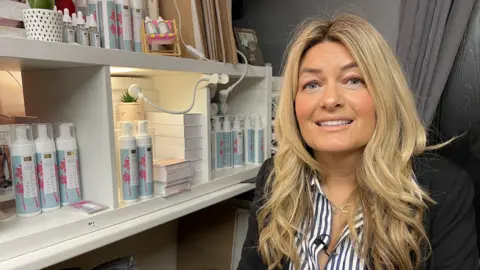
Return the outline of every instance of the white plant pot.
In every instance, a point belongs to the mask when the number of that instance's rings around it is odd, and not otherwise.
[[[26,9],[21,12],[23,12],[23,16],[26,34],[27,38],[37,40],[53,42],[63,42],[63,28],[62,15],[58,12],[52,10],[42,9]]]
[[[143,120],[145,119],[145,115],[143,107],[140,103],[120,103],[117,105],[118,113],[118,121],[128,121]]]

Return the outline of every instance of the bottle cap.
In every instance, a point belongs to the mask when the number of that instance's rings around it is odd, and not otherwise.
[[[14,141],[17,142],[26,142],[30,141],[28,133],[29,133],[29,127],[26,125],[16,125],[15,128],[15,137]]]
[[[256,128],[260,128],[264,127],[262,125],[261,116],[258,116],[255,122],[255,126]]]
[[[236,117],[235,115],[234,125],[234,129],[241,129],[240,117],[237,115]]]
[[[58,135],[57,139],[62,140],[70,140],[74,138],[74,135],[72,131],[73,127],[73,124],[69,123],[60,123],[58,127],[59,137]]]
[[[76,13],[73,13],[71,18],[71,22],[72,26],[77,26],[77,17]]]
[[[136,136],[139,137],[146,137],[150,136],[149,127],[149,121],[145,120],[141,120],[137,122],[137,131]]]
[[[217,117],[214,117],[214,130],[217,131],[221,131],[222,129],[220,119],[217,115]]]
[[[96,22],[94,14],[89,14],[91,15],[87,17],[87,23],[88,27],[97,27],[97,22]]]
[[[252,127],[251,124],[250,116],[246,116],[245,118],[244,127],[246,128],[250,128]]]
[[[72,22],[72,18],[70,17],[68,8],[66,8],[64,9],[63,18],[63,22],[67,22],[71,23]]]
[[[77,24],[81,25],[85,25],[85,19],[84,19],[82,11],[78,11],[77,22]]]
[[[128,121],[123,121],[125,122],[121,122],[121,137],[132,137],[132,131],[133,127],[132,122]]]
[[[53,137],[51,124],[49,123],[42,123],[40,124],[33,124],[32,127],[33,137],[36,143],[37,142],[46,142],[53,141]]]
[[[229,117],[230,116],[225,116],[223,124],[223,130],[227,130],[231,129],[231,123]]]

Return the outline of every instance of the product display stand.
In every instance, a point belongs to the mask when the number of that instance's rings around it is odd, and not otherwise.
[[[172,33],[168,34],[157,34],[147,35],[145,27],[145,22],[146,21],[142,20],[141,36],[142,44],[142,49],[143,53],[152,54],[181,57],[181,48],[179,39],[177,34],[178,32],[175,20],[168,20],[164,23],[168,24],[170,29],[172,29]],[[160,50],[152,50],[152,45],[162,45]]]

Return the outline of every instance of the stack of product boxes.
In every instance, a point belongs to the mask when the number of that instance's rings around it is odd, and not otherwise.
[[[193,170],[190,162],[182,159],[162,159],[154,162],[154,176],[155,194],[165,197],[176,194],[186,191],[190,190],[192,182]]]
[[[193,114],[195,113],[176,115],[157,112],[147,112],[146,117],[151,123],[152,131],[154,135],[154,158],[156,161],[165,161],[168,165],[172,159],[188,161],[189,167],[193,173],[191,176],[193,181],[197,181],[201,174],[202,166],[201,168],[203,154],[202,143],[202,135],[201,114]],[[156,171],[156,165],[161,166],[159,162],[155,162],[154,166]],[[161,180],[156,178],[154,180]]]

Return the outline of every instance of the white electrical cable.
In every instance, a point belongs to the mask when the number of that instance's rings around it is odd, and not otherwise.
[[[132,96],[136,97],[137,96],[141,99],[143,98],[144,100],[158,110],[166,113],[173,114],[183,114],[187,113],[192,109],[195,104],[196,96],[196,92],[198,87],[201,82],[209,82],[209,78],[203,78],[198,80],[194,87],[193,95],[193,99],[191,104],[187,109],[180,111],[173,111],[162,108],[158,106],[153,103],[145,96],[142,94],[140,89],[133,89],[131,90],[132,87],[140,87],[137,85],[131,85],[129,88],[129,92]],[[137,93],[136,94],[132,91],[137,91]]]
[[[237,53],[241,55],[244,60],[245,64],[245,68],[243,73],[239,80],[238,80],[232,85],[226,89],[224,90],[220,90],[219,95],[220,95],[226,99],[230,93],[244,78],[245,77],[248,70],[248,62],[246,57],[241,51],[237,50]]]
[[[185,47],[189,53],[198,58],[207,61],[212,61],[212,60],[205,58],[204,54],[199,51],[192,46],[186,44],[183,38],[183,36],[181,28],[182,25],[181,14],[178,7],[177,2],[177,0],[174,0],[175,9],[176,9],[178,17],[179,25],[179,33],[180,39],[182,43]]]
[[[19,81],[10,71],[6,71],[16,82],[21,89],[23,89],[23,87],[21,83]]]

